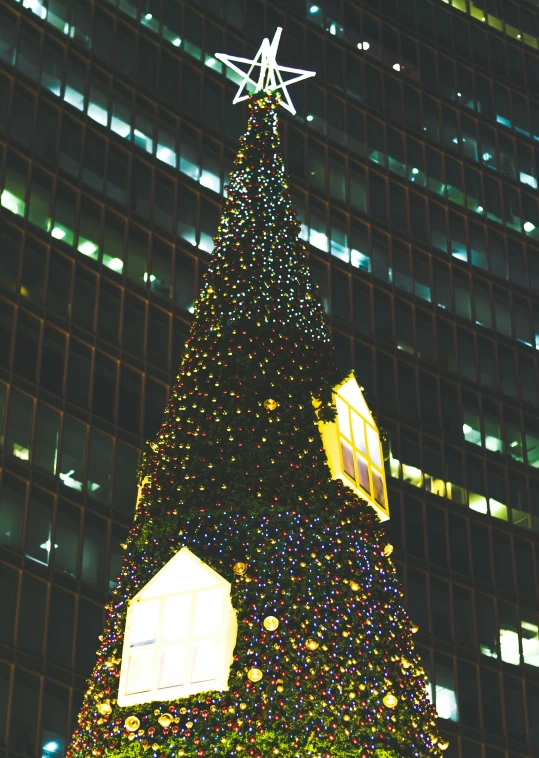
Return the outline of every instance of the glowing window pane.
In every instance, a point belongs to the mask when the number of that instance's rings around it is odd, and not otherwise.
[[[365,422],[358,414],[352,411],[351,415],[352,417],[353,438],[354,446],[366,456],[367,452],[365,438]]]
[[[356,452],[356,459],[359,481],[359,483],[364,490],[369,494],[371,494],[370,488],[369,475],[369,469],[367,461],[365,460]]]
[[[202,641],[195,645],[194,652],[193,668],[192,672],[191,681],[193,683],[211,680],[215,678],[218,669],[219,657],[219,644],[215,641]]]
[[[458,721],[458,713],[455,692],[451,689],[436,685],[436,709],[439,717],[445,719],[454,721]]]
[[[158,601],[147,602],[149,603],[138,604],[134,607],[132,616],[131,639],[131,647],[151,644],[155,642],[158,616]]]
[[[539,667],[539,628],[536,624],[525,621],[521,621],[521,630],[523,654],[524,662],[535,667]]]
[[[369,453],[369,456],[371,460],[378,468],[382,468],[382,464],[381,460],[380,451],[379,437],[377,433],[373,428],[366,424]]]
[[[222,589],[213,589],[207,591],[199,592],[197,598],[195,618],[195,627],[194,631],[195,635],[205,635],[217,633],[220,630],[222,617]]]
[[[158,689],[164,689],[183,685],[185,681],[186,645],[175,645],[162,651],[160,660]]]
[[[128,695],[145,692],[150,690],[151,686],[152,658],[153,653],[152,649],[142,650],[131,651],[129,657],[128,672],[127,676],[126,693]]]
[[[502,660],[513,665],[520,665],[519,641],[517,632],[505,629],[500,629],[500,647]]]
[[[190,611],[192,595],[180,595],[165,599],[163,620],[162,635],[163,640],[168,641],[183,639],[188,636],[189,628]]]
[[[345,403],[337,396],[336,400],[336,404],[338,417],[338,425],[341,432],[347,439],[352,440],[349,415],[348,405]]]
[[[381,474],[373,468],[372,473],[374,493],[374,497],[377,502],[381,505],[385,506],[385,501],[383,484],[383,480]]]
[[[351,447],[341,438],[341,446],[343,465],[344,472],[353,479],[355,479],[354,463],[353,452]]]

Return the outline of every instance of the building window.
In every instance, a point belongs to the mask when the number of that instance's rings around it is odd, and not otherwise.
[[[166,701],[210,690],[226,690],[237,632],[236,615],[230,600],[231,584],[184,547],[165,565],[131,601],[127,614],[118,702],[122,706],[158,701]]]

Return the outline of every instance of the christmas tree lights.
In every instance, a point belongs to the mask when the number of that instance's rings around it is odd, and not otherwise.
[[[141,493],[118,581],[109,604],[107,621],[68,758],[119,755],[158,758],[232,756],[300,758],[414,758],[440,755],[446,746],[437,730],[435,712],[427,699],[425,677],[413,644],[414,627],[406,613],[389,546],[373,509],[340,479],[333,480],[317,422],[335,420],[333,388],[344,380],[337,370],[321,306],[314,291],[280,152],[277,114],[278,94],[265,94],[251,100],[249,124],[241,142],[213,254],[199,300],[176,385],[167,404],[158,438],[148,445],[140,466]],[[126,618],[130,602],[185,547],[231,585],[230,596],[237,620],[237,635],[227,688],[120,707],[118,699]]]

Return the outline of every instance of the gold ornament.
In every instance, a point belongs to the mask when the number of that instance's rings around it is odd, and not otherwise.
[[[444,751],[449,747],[449,742],[447,741],[440,741],[438,745],[441,750]]]
[[[412,624],[411,628],[411,632],[414,634],[415,634],[419,631],[419,627],[415,624]]]
[[[273,616],[269,616],[264,619],[264,620],[263,624],[265,629],[269,631],[274,631],[278,628],[279,624],[279,620],[275,617]]]
[[[125,721],[125,726],[126,730],[130,732],[134,732],[138,730],[140,726],[140,720],[135,716],[129,716]]]
[[[306,645],[309,650],[313,651],[317,650],[319,646],[319,641],[314,638],[308,638],[306,641]]]
[[[350,589],[355,592],[359,591],[360,587],[360,585],[359,584],[355,582],[351,582],[350,585]]]
[[[233,570],[236,575],[240,576],[245,574],[247,570],[247,564],[243,562],[239,562],[234,565]]]
[[[250,681],[254,682],[258,682],[263,678],[263,674],[261,670],[255,667],[252,667],[248,672],[248,677]]]
[[[186,721],[186,727],[189,729],[191,729],[193,726],[194,725],[192,721],[188,721],[187,723]]]
[[[104,716],[108,716],[112,712],[112,708],[110,704],[110,701],[108,699],[100,703],[97,707],[97,709],[100,715]]]
[[[153,452],[157,453],[159,451],[159,447],[158,446],[155,442],[151,441],[149,444]]]
[[[165,713],[159,717],[158,722],[163,728],[167,728],[172,724],[174,719],[173,719],[172,715]]]
[[[264,401],[264,406],[266,410],[271,411],[275,410],[277,408],[278,404],[276,400],[271,398],[269,398]]]
[[[389,557],[392,553],[394,549],[392,544],[391,543],[387,543],[383,550],[383,554],[385,557]]]
[[[384,696],[383,701],[384,705],[387,707],[392,709],[396,707],[398,703],[398,699],[394,694],[390,693],[388,693],[388,694]]]

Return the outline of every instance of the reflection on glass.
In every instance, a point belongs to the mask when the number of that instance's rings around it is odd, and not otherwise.
[[[130,652],[126,690],[126,694],[134,694],[147,691],[151,688],[152,658],[152,650],[138,650]]]
[[[198,643],[194,646],[193,667],[191,678],[192,683],[206,681],[214,679],[218,670],[219,656],[219,643],[216,641],[203,641]]]
[[[133,613],[131,619],[131,647],[153,644],[156,638],[157,623],[158,619],[159,602],[158,600],[142,603],[136,603],[133,609]]]
[[[163,640],[168,641],[183,639],[188,635],[189,629],[192,595],[186,593],[185,595],[173,596],[165,599],[162,633]]]
[[[221,589],[212,589],[199,592],[197,596],[194,633],[196,635],[203,635],[216,634],[221,629],[222,615],[222,605],[223,595]]]
[[[158,688],[161,689],[180,686],[185,683],[186,653],[187,645],[177,645],[162,650],[160,663]]]

